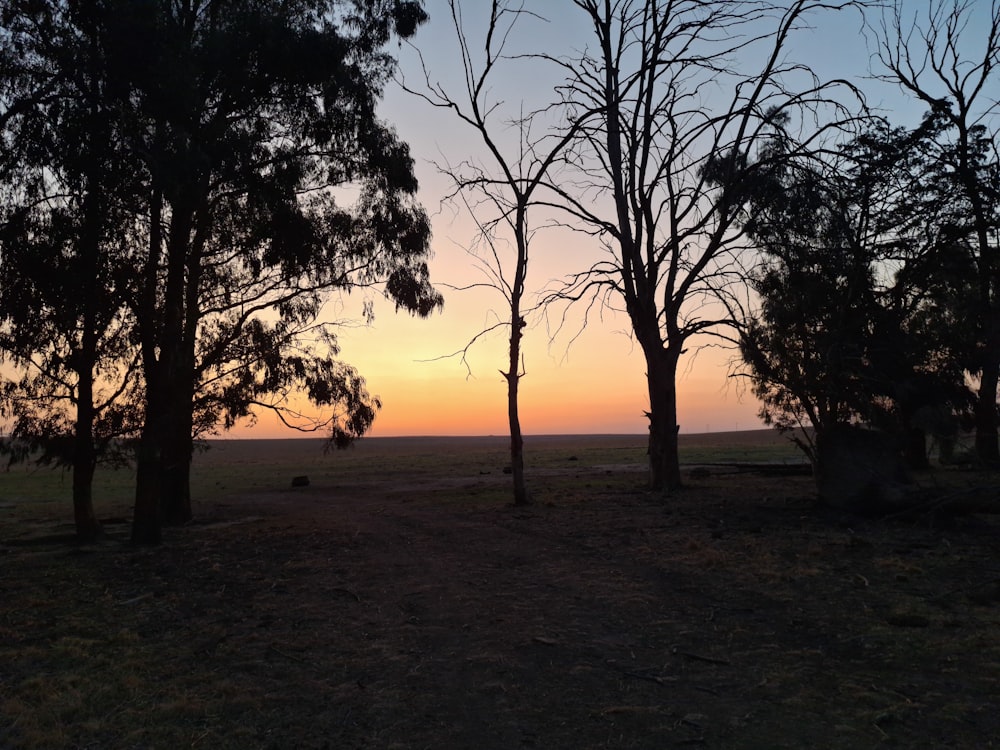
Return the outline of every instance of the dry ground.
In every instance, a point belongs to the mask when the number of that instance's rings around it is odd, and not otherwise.
[[[107,543],[81,548],[68,541],[66,482],[40,492],[49,476],[0,475],[0,747],[21,748],[845,748],[984,748],[1000,746],[1000,558],[996,517],[859,520],[833,515],[813,507],[811,479],[804,476],[764,476],[715,465],[666,500],[645,492],[641,437],[528,439],[530,478],[537,504],[526,510],[510,507],[502,438],[371,440],[344,454],[323,456],[312,441],[223,441],[197,460],[197,522],[168,532],[162,548],[136,549],[127,544],[127,474],[108,479],[100,511],[109,521]],[[791,455],[766,432],[684,439],[686,474],[700,461],[782,460]],[[291,477],[308,474],[311,486],[292,489]],[[978,474],[960,481],[996,481]]]

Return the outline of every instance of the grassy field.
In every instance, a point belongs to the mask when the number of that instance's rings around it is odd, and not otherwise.
[[[363,439],[347,450],[326,452],[321,439],[211,440],[195,456],[192,472],[193,498],[214,501],[228,496],[285,488],[293,476],[308,475],[314,483],[332,482],[349,478],[362,480],[380,476],[410,477],[498,472],[510,461],[507,437],[407,437]],[[527,436],[526,441],[526,464],[529,471],[544,472],[565,467],[570,457],[583,466],[627,466],[640,471],[646,468],[646,436],[610,435],[577,435],[573,436]],[[793,463],[803,461],[802,452],[773,430],[681,435],[681,465],[734,462]],[[38,520],[62,518],[70,522],[71,477],[64,471],[19,464],[0,473],[0,512],[13,513]],[[98,471],[93,488],[98,514],[115,519],[130,517],[135,476],[132,468],[102,469]]]
[[[797,452],[771,432],[681,437],[686,488],[667,497],[647,491],[643,436],[532,437],[526,442],[533,507],[512,507],[504,438],[366,439],[347,452],[325,455],[319,441],[218,441],[196,461],[193,479],[196,520],[168,530],[160,548],[134,548],[127,542],[131,473],[103,474],[97,504],[109,532],[105,543],[82,547],[72,543],[68,480],[55,473],[14,470],[0,477],[0,748],[137,748],[573,748],[991,748],[1000,736],[1000,570],[995,517],[922,515],[889,521],[850,518],[816,507],[811,477],[735,471],[731,464],[797,462]],[[962,481],[995,482],[994,476],[969,472]],[[290,486],[302,474],[310,486]]]

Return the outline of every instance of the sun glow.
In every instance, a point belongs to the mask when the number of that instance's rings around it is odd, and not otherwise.
[[[364,375],[369,391],[384,403],[370,434],[381,437],[435,435],[508,435],[507,384],[500,371],[506,367],[507,345],[504,331],[496,331],[470,346],[464,362],[458,352],[483,326],[483,300],[460,298],[426,321],[377,308],[377,318],[371,327],[346,328],[341,334],[342,357]],[[604,326],[590,325],[571,343],[551,341],[540,323],[526,329],[524,341],[524,374],[520,382],[519,411],[523,434],[646,434],[648,399],[643,358],[637,344],[621,333],[613,334]],[[753,399],[739,390],[737,381],[727,377],[732,351],[709,349],[699,353],[689,373],[684,359],[678,378],[678,420],[683,433],[760,428]],[[233,431],[232,437],[302,437],[263,413],[253,430],[242,425]]]
[[[394,311],[391,305],[376,301],[376,318],[372,327],[347,327],[340,336],[341,355],[365,377],[371,393],[380,397],[384,405],[374,424],[373,436],[506,434],[508,428],[506,383],[499,371],[507,367],[506,331],[497,331],[477,341],[462,358],[458,353],[479,333],[506,317],[505,300],[497,290],[456,291],[452,288],[483,281],[482,266],[469,252],[476,250],[476,226],[461,206],[441,201],[454,187],[436,166],[469,160],[488,166],[477,138],[445,113],[390,85],[381,112],[410,146],[421,187],[419,197],[433,222],[432,280],[445,295],[445,310],[422,321]],[[550,332],[538,317],[530,318],[524,341],[524,376],[520,385],[520,417],[524,434],[599,433],[646,434],[648,402],[643,358],[637,344],[622,332],[630,327],[622,315],[598,310],[576,339],[572,329],[550,341]],[[681,362],[677,378],[678,420],[682,433],[759,429],[758,405],[738,379],[730,378],[732,350],[704,349],[695,358],[693,349],[711,340],[695,340]],[[601,251],[581,236],[541,230],[532,245],[528,284],[529,295],[536,295],[567,272],[589,266]],[[844,59],[857,60],[857,75],[865,74],[867,55],[857,32],[857,16],[847,13],[828,17],[835,25],[805,31],[797,43],[800,54],[820,57],[812,62],[847,77]],[[432,20],[415,36],[432,80],[457,95],[462,84],[462,70],[446,2],[430,0],[425,4]],[[529,46],[541,40],[550,55],[579,48],[582,29],[568,17],[543,28],[542,37],[521,36],[515,42]],[[518,75],[498,82],[495,97],[514,107],[527,97],[543,104],[551,94],[551,83],[534,76],[529,87]],[[423,77],[416,53],[405,45],[399,49],[400,68],[409,85],[418,85]],[[263,416],[255,430],[237,429],[237,436],[285,437],[296,435]],[[472,35],[486,27],[481,24],[487,4],[464,3],[465,21]],[[337,317],[361,318],[361,302],[347,297]]]

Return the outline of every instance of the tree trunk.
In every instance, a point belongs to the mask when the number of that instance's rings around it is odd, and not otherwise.
[[[147,545],[156,545],[162,541],[161,489],[162,470],[161,441],[157,434],[161,419],[154,408],[147,404],[145,421],[136,458],[137,462],[135,499],[131,540],[134,544]]]
[[[992,360],[983,365],[980,375],[980,385],[975,406],[975,445],[977,457],[982,463],[993,466],[1000,464],[1000,441],[998,441],[998,418],[996,405],[1000,364]]]
[[[72,488],[74,515],[77,538],[83,542],[95,542],[102,536],[103,531],[94,511],[92,487],[97,458],[94,434],[95,411],[94,400],[94,372],[97,360],[98,339],[93,276],[88,276],[84,283],[82,292],[85,296],[81,342],[75,366],[77,377],[76,412],[72,472]],[[93,243],[87,250],[97,253],[96,234]],[[96,276],[96,262],[87,270]]]
[[[520,375],[518,370],[523,323],[519,315],[512,322],[510,348],[509,373],[504,373],[508,386],[508,418],[509,422],[511,465],[515,506],[531,505],[530,495],[527,489],[524,471],[523,440],[519,419],[518,402],[518,394]]]
[[[514,496],[514,506],[525,506],[531,504],[531,499],[526,484],[524,469],[523,442],[519,421],[517,399],[518,379],[516,376],[508,382],[508,411],[510,427],[510,446]]]
[[[154,185],[150,197],[150,238],[149,255],[146,261],[138,322],[140,333],[146,389],[143,427],[136,456],[137,468],[132,533],[131,539],[134,544],[149,545],[159,544],[162,539],[161,491],[162,463],[162,439],[164,412],[160,381],[161,366],[158,355],[159,342],[156,305],[159,280],[158,274],[162,247],[162,193]]]
[[[144,422],[136,457],[137,462],[135,496],[132,532],[132,543],[142,545],[156,545],[161,543],[163,522],[162,507],[163,448],[167,407],[162,400],[159,386],[159,366],[157,362],[152,369],[146,371],[147,389]]]
[[[96,541],[103,536],[103,530],[94,511],[92,486],[96,462],[96,452],[94,443],[93,428],[92,382],[89,377],[81,376],[78,395],[77,414],[75,429],[72,474],[72,488],[75,528],[78,540],[87,543]]]
[[[185,333],[189,254],[194,214],[194,200],[190,194],[178,193],[170,198],[171,213],[166,245],[166,282],[162,291],[162,320],[159,327],[149,323],[144,335],[144,357],[147,363],[147,431],[143,432],[142,461],[146,462],[147,474],[141,500],[148,525],[153,523],[153,504],[155,498],[155,517],[158,525],[166,522],[177,524],[190,520],[190,499],[187,488],[190,450],[185,460],[185,445],[190,446],[190,429],[186,441],[177,437],[191,421],[190,383],[193,376]],[[150,263],[147,268],[146,309],[151,322],[156,318],[158,290],[149,283],[158,283],[158,267],[151,260],[160,258],[160,225],[162,194],[154,188],[155,233],[151,233]],[[140,500],[137,481],[137,514]],[[151,539],[160,535],[150,532]]]
[[[526,324],[520,311],[528,263],[527,196],[518,194],[514,225],[517,250],[514,280],[511,286],[510,307],[511,308],[508,372],[504,373],[508,386],[508,415],[510,438],[511,466],[515,506],[526,506],[531,504],[530,494],[527,489],[524,471],[523,440],[519,418],[519,391],[521,350],[520,346]]]
[[[909,427],[904,430],[904,451],[905,463],[908,468],[914,470],[925,470],[931,467],[927,450],[927,437],[925,432],[922,428],[914,427]]]
[[[667,492],[679,489],[682,485],[679,463],[676,386],[676,370],[678,362],[678,355],[673,348],[657,345],[648,349],[644,349],[647,367],[647,379],[650,407],[647,415],[649,419],[649,447],[650,487],[655,491]]]
[[[87,185],[83,203],[83,232],[77,247],[80,257],[80,293],[82,297],[80,348],[73,353],[73,367],[77,377],[76,410],[72,472],[72,489],[75,527],[78,540],[91,543],[101,537],[102,529],[94,511],[92,486],[97,457],[94,435],[96,412],[94,401],[94,373],[97,367],[100,334],[98,330],[100,324],[97,308],[104,288],[99,281],[102,251],[102,226],[103,222],[101,157],[95,151],[101,148],[107,132],[103,118],[95,105],[89,111],[89,128],[93,136],[92,148],[87,152]]]
[[[162,484],[161,502],[164,522],[169,525],[183,525],[193,518],[190,488],[190,470],[192,455],[192,433],[191,418],[192,398],[187,388],[179,388],[171,395],[174,405],[171,409],[172,416],[163,447]]]
[[[196,352],[198,327],[200,319],[200,287],[202,248],[205,227],[194,218],[201,214],[189,206],[188,221],[182,225],[186,236],[190,236],[191,228],[195,228],[194,235],[186,245],[185,257],[186,275],[184,279],[183,304],[175,352],[171,361],[172,373],[169,386],[170,422],[164,446],[163,483],[163,510],[165,523],[172,525],[183,525],[193,518],[190,478],[191,463],[193,454],[193,414],[196,383]]]
[[[164,524],[179,525],[191,520],[189,477],[191,453],[191,390],[189,385],[191,373],[176,336],[164,336],[165,340],[151,374],[147,373],[147,408],[138,461],[136,500],[136,515],[133,531],[133,541],[150,544],[159,543],[161,537],[159,527]],[[142,540],[136,539],[136,528],[140,519],[140,504],[144,523],[147,529]]]

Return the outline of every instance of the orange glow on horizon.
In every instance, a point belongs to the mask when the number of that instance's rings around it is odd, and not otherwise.
[[[370,391],[384,402],[370,434],[374,437],[420,436],[431,435],[454,436],[508,435],[506,383],[498,371],[504,356],[502,339],[491,344],[474,359],[473,376],[467,378],[465,368],[457,360],[416,361],[400,351],[398,366],[392,366],[393,358],[384,356],[388,348],[381,345],[388,328],[431,325],[427,322],[402,318],[389,325],[358,331],[354,358],[346,351],[344,357],[364,375]],[[557,434],[646,434],[648,422],[644,415],[648,402],[642,357],[621,337],[615,337],[596,348],[572,349],[567,363],[553,363],[550,356],[528,345],[527,372],[520,385],[519,412],[522,432],[526,435]],[[678,420],[682,434],[762,428],[754,399],[740,393],[725,379],[727,353],[708,352],[699,356],[695,371],[678,375]],[[289,438],[309,436],[286,428],[271,415],[262,415],[256,428],[237,427],[228,437]],[[401,338],[430,345],[434,337]],[[390,338],[398,342],[400,333],[394,331]],[[489,357],[497,359],[490,368]]]

